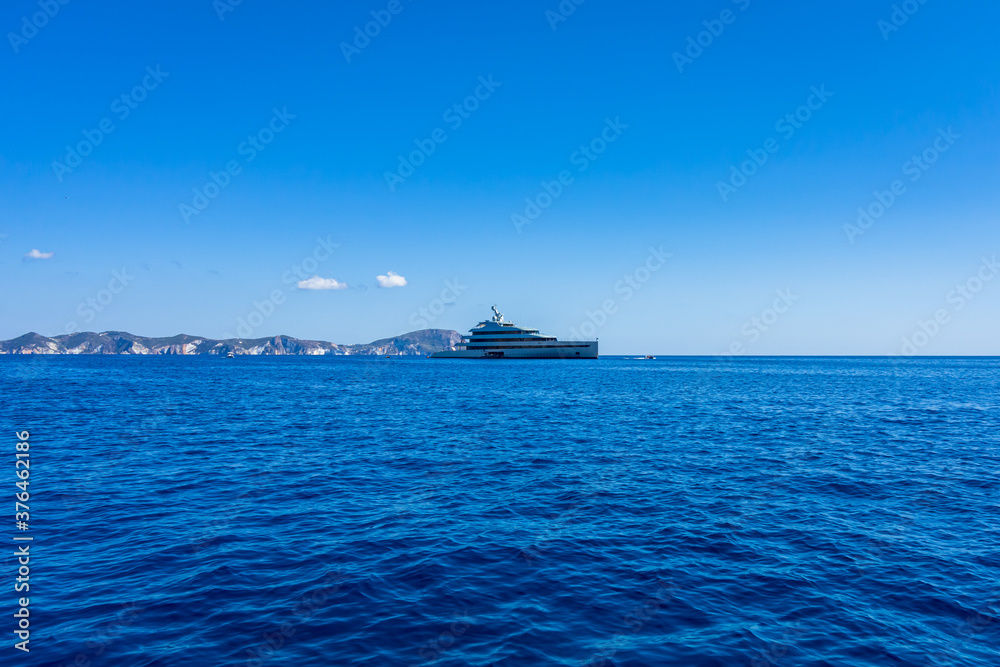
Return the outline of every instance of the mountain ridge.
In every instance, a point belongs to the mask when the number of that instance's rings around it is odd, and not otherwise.
[[[257,356],[290,355],[379,356],[386,355],[423,356],[454,347],[462,338],[458,331],[439,329],[423,329],[363,344],[338,344],[330,342],[300,339],[285,335],[248,339],[242,338],[214,339],[183,334],[167,337],[145,337],[121,331],[81,332],[48,337],[32,332],[0,343],[0,354],[113,354],[136,355],[244,355]]]

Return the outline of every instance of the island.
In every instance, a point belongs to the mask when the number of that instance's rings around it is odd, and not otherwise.
[[[384,355],[425,356],[444,350],[452,349],[462,340],[458,331],[439,329],[424,329],[363,344],[338,344],[322,341],[305,340],[283,335],[265,338],[220,340],[183,334],[161,338],[139,336],[124,332],[108,331],[99,333],[83,332],[48,337],[32,332],[10,340],[0,342],[0,354],[24,355],[33,354],[59,355],[72,354],[161,355],[214,355],[223,357],[249,355],[363,355],[367,356]]]

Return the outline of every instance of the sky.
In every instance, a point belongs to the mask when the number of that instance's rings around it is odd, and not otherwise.
[[[365,342],[427,327],[466,331],[498,306],[508,319],[564,338],[599,338],[602,354],[799,355],[1000,355],[1000,225],[997,4],[981,1],[795,3],[731,0],[678,3],[585,1],[427,2],[420,0],[264,3],[257,0],[208,0],[149,3],[12,0],[0,8],[3,139],[0,143],[0,336],[116,330],[151,336],[262,337],[280,334],[343,343]]]

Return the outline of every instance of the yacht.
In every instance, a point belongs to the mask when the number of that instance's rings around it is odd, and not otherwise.
[[[469,332],[455,348],[434,353],[430,358],[475,358],[479,359],[500,358],[530,358],[534,359],[569,358],[593,359],[598,357],[598,341],[560,341],[553,337],[540,334],[537,329],[525,328],[506,321],[495,305],[492,308],[494,315],[490,320],[481,322]]]

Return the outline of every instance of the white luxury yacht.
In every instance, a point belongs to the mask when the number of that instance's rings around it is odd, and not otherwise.
[[[513,323],[505,321],[503,315],[493,306],[494,315],[491,320],[480,322],[454,349],[441,351],[431,355],[432,358],[580,358],[594,359],[598,357],[598,341],[560,341],[553,337],[541,335],[538,330],[519,327]]]

